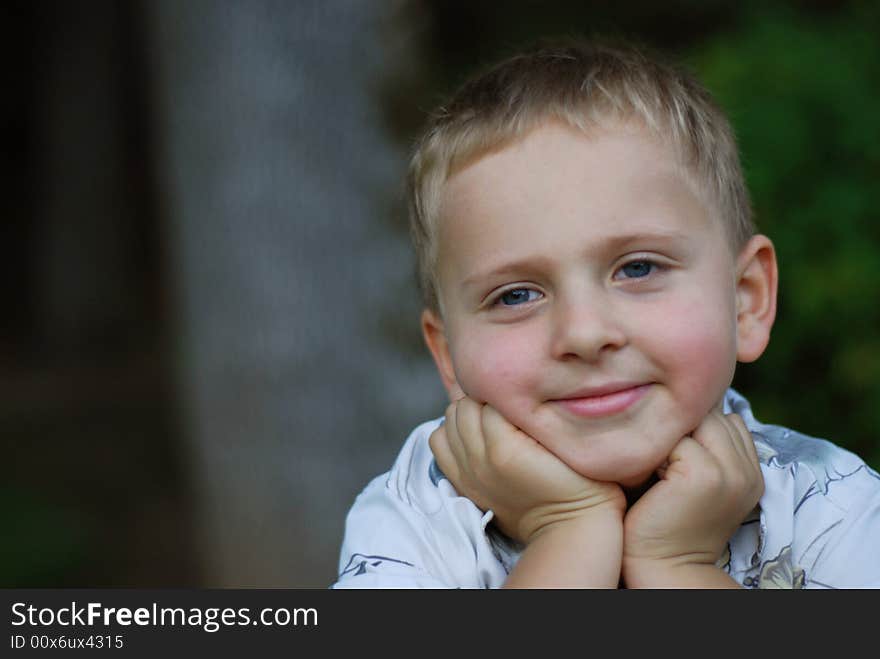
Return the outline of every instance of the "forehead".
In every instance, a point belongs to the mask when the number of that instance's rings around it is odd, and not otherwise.
[[[486,193],[519,190],[526,194],[551,173],[561,185],[567,182],[576,183],[595,176],[594,164],[599,164],[607,171],[606,182],[626,187],[632,179],[684,178],[684,172],[674,149],[637,123],[615,124],[605,128],[597,127],[587,133],[558,121],[546,121],[525,135],[503,146],[467,159],[467,164],[454,170],[441,191],[441,215],[455,210],[456,203],[469,201],[468,197],[486,198]],[[526,180],[531,184],[527,189],[521,186]]]
[[[640,229],[684,231],[698,228],[707,221],[708,211],[696,193],[673,148],[637,124],[625,124],[588,133],[555,122],[541,125],[522,139],[474,161],[450,177],[441,194],[438,231],[440,266],[467,245],[486,243],[507,244],[503,237],[539,239],[542,234],[554,249],[558,248],[559,232],[573,232],[570,238],[581,241]]]

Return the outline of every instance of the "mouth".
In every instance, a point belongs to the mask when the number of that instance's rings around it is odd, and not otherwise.
[[[624,412],[643,398],[651,387],[651,383],[646,384],[628,384],[612,385],[599,388],[581,390],[569,396],[552,401],[573,415],[586,418],[596,418],[615,415]]]

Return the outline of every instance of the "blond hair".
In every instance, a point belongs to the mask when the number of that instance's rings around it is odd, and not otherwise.
[[[459,169],[475,159],[525,136],[541,122],[553,118],[585,132],[610,122],[637,119],[660,138],[669,142],[677,151],[699,194],[719,212],[732,246],[739,249],[755,231],[734,137],[728,120],[704,87],[691,76],[632,46],[598,42],[568,41],[513,56],[469,80],[433,113],[411,159],[407,185],[411,235],[416,252],[419,282],[425,306],[435,311],[439,310],[435,278],[437,214],[444,183]]]

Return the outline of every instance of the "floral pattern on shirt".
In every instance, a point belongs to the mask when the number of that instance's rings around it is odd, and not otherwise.
[[[802,589],[805,585],[805,572],[800,566],[793,564],[790,545],[784,547],[778,556],[763,563],[761,567],[758,583],[758,587],[762,589]]]

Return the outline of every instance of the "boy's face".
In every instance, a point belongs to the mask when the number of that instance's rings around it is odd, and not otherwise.
[[[469,397],[488,404],[578,472],[589,478],[636,486],[647,480],[681,438],[695,429],[710,410],[719,404],[733,377],[737,356],[737,262],[718,218],[712,218],[681,173],[672,150],[634,124],[588,136],[556,123],[546,123],[518,142],[483,157],[453,175],[444,189],[439,220],[437,281],[442,312],[432,347],[442,372],[444,359],[458,385]]]

